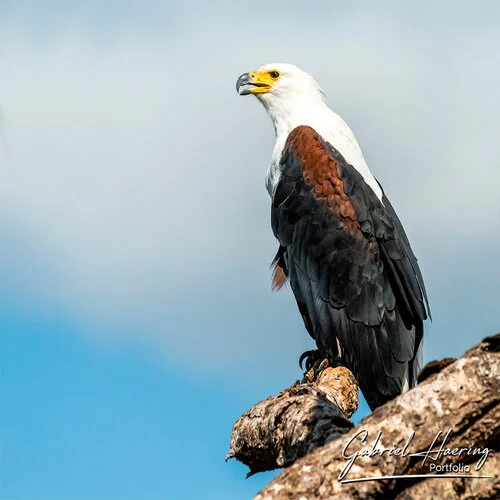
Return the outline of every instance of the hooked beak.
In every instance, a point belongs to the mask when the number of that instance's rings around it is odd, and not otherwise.
[[[250,94],[252,89],[254,86],[252,83],[252,78],[249,73],[243,73],[238,79],[236,83],[236,89],[240,96],[241,95],[246,95]]]
[[[244,95],[261,93],[265,93],[270,87],[268,84],[258,80],[260,79],[253,73],[243,73],[238,79],[236,83],[236,89],[239,95]]]

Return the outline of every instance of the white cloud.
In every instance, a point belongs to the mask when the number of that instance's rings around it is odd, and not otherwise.
[[[24,276],[31,294],[38,292],[72,311],[95,332],[150,339],[171,359],[184,364],[194,359],[199,366],[259,366],[252,359],[296,358],[307,341],[290,293],[279,298],[269,293],[268,265],[275,246],[269,226],[269,201],[262,182],[273,143],[272,128],[258,102],[238,97],[233,86],[239,73],[273,60],[293,62],[317,75],[332,105],[354,127],[370,166],[397,207],[424,267],[436,319],[428,344],[431,356],[445,355],[455,318],[467,305],[470,318],[484,311],[484,304],[498,303],[498,288],[481,289],[479,283],[500,278],[496,255],[499,248],[499,148],[498,144],[500,67],[494,64],[500,41],[496,30],[473,30],[462,37],[452,28],[427,32],[404,18],[392,19],[391,12],[364,12],[345,11],[331,21],[277,17],[267,20],[255,16],[228,23],[227,13],[202,24],[202,15],[186,18],[169,33],[144,34],[119,27],[98,44],[84,31],[78,37],[65,30],[41,46],[8,33],[0,54],[7,69],[0,85],[9,155],[0,165],[0,201],[15,253],[28,244],[30,261],[39,253],[37,271]],[[461,350],[473,341],[464,332],[453,348]],[[478,325],[478,337],[492,322],[492,315]]]

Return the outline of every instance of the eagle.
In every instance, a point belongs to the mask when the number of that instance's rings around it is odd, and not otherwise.
[[[372,410],[414,386],[422,365],[423,323],[430,313],[427,295],[419,266],[399,218],[380,185],[369,169],[354,134],[342,118],[327,106],[322,89],[311,75],[291,64],[267,64],[254,71],[242,74],[235,83],[239,95],[254,95],[265,107],[274,125],[276,141],[266,179],[266,186],[271,198],[271,226],[279,246],[274,262],[273,288],[278,289],[289,282],[307,331],[315,341],[318,350],[305,352],[301,357],[309,368],[325,357],[332,366],[342,364],[353,373],[366,400]]]

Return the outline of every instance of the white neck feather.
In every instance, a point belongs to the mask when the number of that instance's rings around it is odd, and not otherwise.
[[[303,96],[305,94],[281,96],[278,100],[275,96],[267,94],[261,94],[259,98],[267,110],[274,125],[276,136],[276,143],[273,152],[269,169],[266,176],[266,186],[271,196],[281,175],[279,163],[286,140],[290,132],[299,125],[307,125],[314,129],[324,140],[328,142],[342,154],[346,161],[356,169],[382,202],[382,191],[367,165],[355,136],[352,131],[340,116],[333,112],[326,104],[320,91]]]

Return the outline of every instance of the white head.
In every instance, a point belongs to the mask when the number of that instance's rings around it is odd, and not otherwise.
[[[280,160],[283,148],[290,132],[295,128],[301,125],[310,126],[322,137],[339,151],[349,163],[357,169],[382,201],[382,190],[368,168],[354,134],[341,117],[334,112],[326,105],[323,94],[317,82],[312,76],[293,65],[278,63],[264,65],[255,71],[243,74],[238,79],[236,85],[237,90],[240,95],[253,94],[262,102],[274,124],[277,137],[266,182],[271,195],[275,184],[279,178]]]
[[[316,80],[309,74],[291,64],[275,63],[262,66],[258,70],[241,75],[238,79],[236,85],[237,90],[240,95],[246,95],[253,94],[261,101],[272,119],[278,134],[281,127],[289,122],[296,121],[299,116],[303,119],[320,108],[325,108],[324,96]]]

